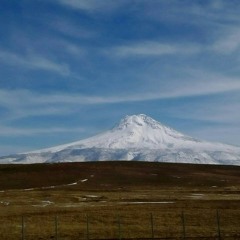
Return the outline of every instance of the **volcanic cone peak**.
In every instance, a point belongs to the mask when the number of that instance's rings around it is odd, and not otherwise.
[[[144,147],[144,143],[144,142],[148,144],[145,147],[151,148],[155,148],[156,146],[160,147],[160,145],[166,143],[166,144],[170,143],[174,143],[177,139],[182,139],[195,140],[191,138],[164,125],[148,116],[144,114],[138,114],[140,115],[135,115],[127,116],[120,121],[119,125],[112,129],[112,132],[117,132],[115,131],[122,132],[127,138],[127,135],[135,136],[135,143],[142,143],[141,147]],[[152,147],[151,144],[150,143],[152,143]]]
[[[95,136],[73,143],[52,148],[50,150],[54,152],[67,147],[72,149],[73,148],[91,148],[114,149],[162,149],[176,147],[184,145],[188,142],[195,142],[195,139],[191,138],[180,133],[160,123],[148,116],[143,114],[127,116],[121,120],[119,124],[111,130],[107,131]]]
[[[138,115],[132,115],[128,116],[128,115],[120,121],[119,125],[118,125],[114,128],[120,130],[124,129],[129,128],[136,126],[142,127],[147,126],[154,129],[161,129],[162,126],[163,125],[150,117],[144,114],[140,114]]]
[[[12,155],[0,158],[0,163],[29,163],[52,162],[94,161],[113,160],[135,160],[148,161],[192,163],[217,164],[240,165],[240,148],[220,143],[213,143],[194,139],[164,125],[148,116],[143,114],[127,116],[122,119],[118,125],[110,130],[86,139],[54,147],[26,153]]]

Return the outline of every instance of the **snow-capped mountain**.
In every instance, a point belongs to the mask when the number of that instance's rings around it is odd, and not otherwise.
[[[236,147],[229,145],[218,143],[212,143],[195,139],[178,132],[166,126],[143,114],[138,115],[126,116],[117,126],[110,130],[98,135],[79,141],[46,149],[25,153],[12,155],[0,158],[0,163],[33,163],[56,162],[76,162],[93,161],[116,160],[132,160],[151,161],[168,162],[191,163],[240,165],[240,147]]]

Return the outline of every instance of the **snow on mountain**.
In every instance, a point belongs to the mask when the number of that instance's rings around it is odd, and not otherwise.
[[[0,163],[32,163],[55,162],[74,162],[93,161],[116,160],[135,160],[148,161],[171,162],[194,163],[215,164],[240,165],[240,147],[236,147],[229,145],[218,143],[212,143],[195,139],[178,132],[166,126],[143,114],[137,115],[127,116],[121,120],[119,124],[112,129],[101,134],[79,141],[46,149],[26,153],[18,154],[0,158]]]

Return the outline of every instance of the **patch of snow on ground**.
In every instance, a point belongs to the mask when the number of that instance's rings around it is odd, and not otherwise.
[[[0,202],[0,203],[4,205],[4,206],[8,206],[10,203],[9,202],[1,201]]]
[[[192,194],[188,197],[195,199],[200,199],[204,197],[206,195],[204,194],[199,194],[195,193],[197,194]]]
[[[85,195],[85,197],[90,198],[98,198],[100,196],[94,195]]]
[[[73,183],[68,184],[65,186],[69,186],[76,185],[79,183],[75,182]]]
[[[83,182],[81,183],[88,181],[88,179],[84,179],[80,181]]]
[[[45,187],[41,187],[41,189],[52,189],[56,187],[57,186],[49,186]]]
[[[36,189],[33,188],[29,188],[25,189],[22,190],[26,191],[31,191]]]
[[[54,202],[48,201],[41,201],[41,204],[37,205],[31,205],[34,207],[45,207],[49,205],[54,204]]]
[[[176,202],[172,202],[168,201],[170,202],[160,201],[162,202],[123,202],[118,204],[172,204]]]

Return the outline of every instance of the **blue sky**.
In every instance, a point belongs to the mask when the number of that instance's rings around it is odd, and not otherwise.
[[[189,135],[202,139],[232,144],[240,146],[240,11],[240,1],[233,0],[100,0],[1,0],[0,11],[0,155],[39,149],[82,139],[109,129],[126,115],[144,113],[169,126]]]

